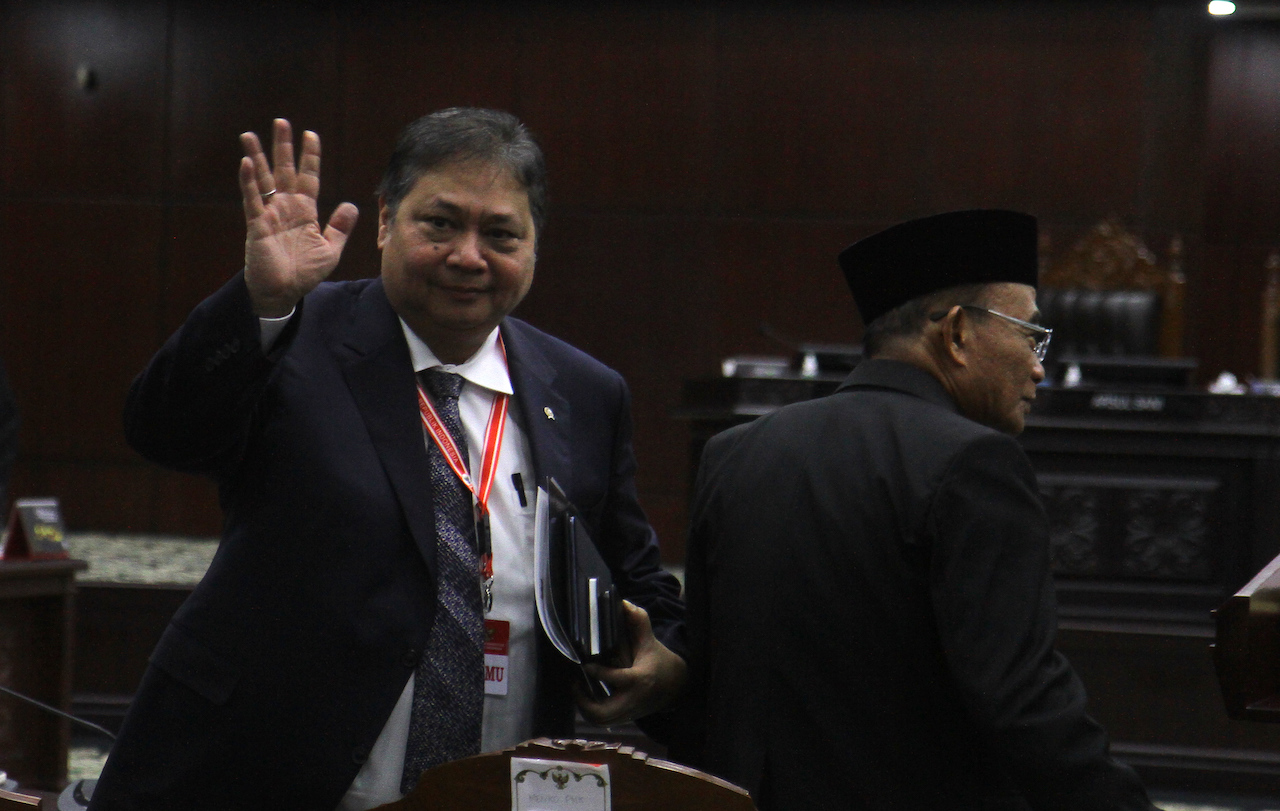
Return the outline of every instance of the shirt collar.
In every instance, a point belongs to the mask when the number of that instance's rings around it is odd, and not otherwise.
[[[401,318],[400,322],[408,344],[415,373],[432,368],[439,367],[446,371],[458,374],[469,382],[492,391],[509,395],[514,394],[504,352],[498,347],[499,329],[495,327],[475,354],[461,364],[443,364],[425,342],[421,340]]]

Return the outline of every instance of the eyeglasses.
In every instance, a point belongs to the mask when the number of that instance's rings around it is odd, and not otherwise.
[[[1033,338],[1032,350],[1039,361],[1044,361],[1054,330],[993,310],[975,305],[965,304],[960,306],[965,309],[986,313],[1013,324],[1026,330],[1031,334],[1027,337]],[[944,311],[931,314],[930,319],[935,322],[940,320],[948,314]]]

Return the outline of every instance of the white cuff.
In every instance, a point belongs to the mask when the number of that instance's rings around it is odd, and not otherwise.
[[[261,346],[264,353],[269,351],[296,311],[296,305],[286,316],[275,318],[259,317],[260,335]]]

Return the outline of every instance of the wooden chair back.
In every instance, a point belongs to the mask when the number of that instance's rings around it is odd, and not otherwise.
[[[1185,280],[1182,270],[1182,241],[1176,235],[1172,240],[1163,266],[1152,251],[1116,218],[1107,218],[1097,224],[1076,241],[1068,251],[1055,257],[1047,230],[1041,232],[1039,281],[1042,298],[1056,299],[1071,312],[1062,314],[1068,321],[1081,317],[1084,309],[1098,310],[1089,316],[1087,329],[1094,333],[1113,332],[1118,338],[1133,327],[1134,314],[1141,320],[1141,297],[1154,298],[1157,324],[1151,340],[1138,340],[1162,357],[1181,357],[1183,349]],[[1049,312],[1056,304],[1042,305],[1048,325],[1063,330],[1063,343],[1075,340],[1072,324],[1050,324]]]

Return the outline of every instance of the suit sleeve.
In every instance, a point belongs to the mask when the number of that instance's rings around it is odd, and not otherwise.
[[[195,308],[181,328],[170,337],[131,386],[124,413],[125,433],[129,444],[149,461],[187,472],[215,474],[236,464],[251,431],[255,407],[275,367],[274,361],[285,351],[301,317],[300,308],[267,357],[261,350],[258,319],[252,311],[242,272]]]
[[[958,454],[941,484],[928,518],[935,541],[931,573],[932,598],[944,654],[966,707],[1034,809],[1152,809],[1136,774],[1110,757],[1105,731],[1086,714],[1084,686],[1063,656],[1054,649],[1056,606],[1049,559],[1048,526],[1029,462],[1013,439],[995,434],[974,443]]]

